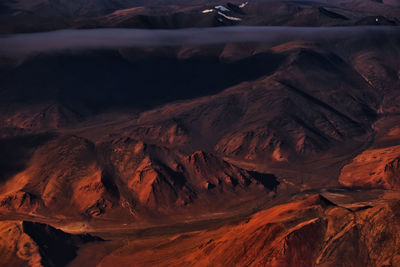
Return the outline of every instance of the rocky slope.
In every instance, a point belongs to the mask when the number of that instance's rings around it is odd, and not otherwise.
[[[397,94],[400,35],[395,31],[381,31],[375,30],[366,35],[361,30],[345,40],[331,36],[311,41],[276,41],[253,43],[234,43],[185,46],[64,51],[17,57],[1,67],[1,147],[10,154],[1,155],[1,207],[6,211],[78,217],[134,218],[200,211],[206,213],[229,209],[237,204],[260,200],[265,201],[275,194],[278,179],[267,170],[273,168],[288,184],[302,190],[313,183],[328,184],[337,183],[336,176],[343,164],[373,141],[375,121],[381,116],[397,110],[393,99]],[[329,173],[322,166],[319,174],[314,168],[319,159],[325,159]],[[103,114],[110,114],[108,120],[103,120]],[[245,169],[263,172],[259,174]]]
[[[0,46],[0,265],[58,266],[62,265],[139,266],[399,266],[399,165],[400,149],[399,106],[400,33],[396,27],[313,29],[262,28],[271,34],[270,39],[254,42],[226,41],[234,27],[223,31],[191,29],[186,34],[196,32],[209,37],[206,43],[175,42],[177,31],[134,31],[149,34],[158,45],[145,47],[99,46],[98,42],[111,41],[100,38],[84,47],[62,42],[62,50],[54,42],[39,50],[28,50],[42,36],[62,36],[71,31],[32,35],[8,36],[1,40],[19,39],[20,47]],[[336,25],[337,21],[353,24],[390,23],[385,17],[396,10],[396,0],[382,2],[354,2],[362,12],[346,13],[353,5],[340,0],[341,8],[313,2],[270,2],[270,10],[262,0],[246,4],[207,5],[208,11],[202,14],[203,5],[192,7],[176,17],[171,7],[172,19],[139,15],[155,8],[124,9],[99,17],[108,19],[117,25],[131,19],[152,28],[167,21],[167,27],[181,27],[192,11],[212,20],[239,18],[259,23],[258,16],[277,12],[279,18],[263,16],[262,23],[289,25]],[[43,224],[9,220],[14,219],[46,222],[77,231],[92,230],[110,241],[82,246],[83,252],[74,257],[82,244],[97,238],[70,235]],[[385,13],[382,17],[371,11],[371,6]],[[242,29],[239,41],[250,36]],[[278,20],[282,13],[287,20]]]
[[[127,138],[101,143],[96,145],[85,139],[72,136],[54,136],[34,150],[31,157],[21,169],[14,169],[15,173],[7,178],[0,187],[1,197],[0,205],[3,211],[15,211],[27,214],[39,214],[48,216],[93,217],[140,217],[149,213],[163,214],[170,216],[183,210],[194,212],[195,208],[204,212],[222,210],[245,201],[254,200],[259,196],[266,197],[269,192],[273,193],[278,183],[275,176],[243,170],[211,154],[200,151],[187,155],[171,150]],[[235,200],[224,204],[227,199]],[[209,203],[219,204],[209,206]]]
[[[399,201],[397,200],[384,204],[352,210],[338,206],[320,195],[313,195],[299,202],[289,203],[273,207],[255,214],[246,220],[237,224],[224,226],[216,230],[189,233],[167,238],[151,247],[141,248],[136,254],[129,245],[125,246],[110,254],[100,262],[99,266],[108,266],[112,263],[126,265],[130,262],[136,262],[138,266],[146,266],[152,264],[163,266],[175,265],[192,266],[307,266],[399,266],[400,253],[398,247],[400,239],[397,233],[400,227],[399,214]],[[174,257],[167,257],[174,251],[178,251]]]
[[[0,224],[0,256],[1,254],[0,264],[7,266],[50,266],[64,266],[75,257],[79,246],[89,242],[102,241],[102,239],[88,235],[73,235],[69,234],[45,224],[26,221],[2,221]]]
[[[328,150],[338,144],[368,137],[371,130],[370,125],[376,119],[379,102],[377,91],[373,88],[346,62],[336,55],[322,51],[297,45],[293,48],[286,48],[278,54],[285,58],[274,73],[246,82],[241,83],[213,96],[169,105],[141,114],[137,121],[138,126],[131,126],[125,129],[125,135],[140,136],[149,142],[170,144],[169,139],[174,140],[174,146],[188,144],[201,146],[203,144],[212,145],[216,151],[230,157],[259,161],[274,161],[281,162],[296,158],[311,156]],[[166,133],[163,138],[159,138],[161,132]],[[326,80],[335,81],[327,85]],[[308,106],[306,110],[301,107]]]
[[[371,188],[400,189],[400,146],[394,146],[385,148],[367,150],[362,153],[352,160],[353,161],[342,169],[339,181],[346,186]]]

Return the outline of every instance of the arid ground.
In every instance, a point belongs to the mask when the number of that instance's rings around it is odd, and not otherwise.
[[[317,1],[276,1],[256,0],[247,2],[173,1],[110,1],[102,0],[78,1],[3,1],[0,5],[0,181],[0,266],[300,266],[328,266],[371,267],[400,266],[400,27],[400,4],[397,0]]]

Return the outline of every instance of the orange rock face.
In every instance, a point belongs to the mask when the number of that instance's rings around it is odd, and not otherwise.
[[[139,219],[141,215],[154,212],[162,214],[174,214],[174,212],[192,212],[190,207],[195,206],[202,211],[225,210],[227,205],[238,204],[251,199],[256,200],[257,196],[269,198],[268,193],[274,194],[279,183],[274,175],[247,171],[237,167],[212,154],[199,151],[187,156],[181,152],[127,138],[120,139],[95,145],[86,139],[72,136],[61,136],[49,140],[43,145],[36,149],[24,170],[15,174],[0,186],[0,207],[3,211],[56,216],[69,216],[85,218],[122,216],[126,219]],[[213,201],[220,205],[210,206],[206,204]],[[227,204],[227,199],[233,199]]]
[[[392,146],[387,148],[366,150],[362,153],[353,159],[353,161],[342,169],[339,180],[343,185],[357,187],[375,188],[396,189],[400,189],[400,146]]]
[[[371,267],[378,266],[399,266],[400,254],[398,250],[400,240],[397,233],[400,228],[400,202],[397,200],[371,207],[357,210],[353,210],[336,205],[320,195],[313,195],[299,202],[283,204],[257,213],[238,223],[224,226],[216,230],[197,231],[163,239],[157,239],[154,244],[136,248],[140,251],[135,252],[133,245],[126,245],[111,253],[100,262],[98,266],[110,266],[115,263],[126,267],[133,261],[139,266],[147,266],[151,264],[161,266],[179,265],[184,266],[279,266],[287,267],[292,266],[306,267],[311,266],[348,266],[352,267],[365,266]]]

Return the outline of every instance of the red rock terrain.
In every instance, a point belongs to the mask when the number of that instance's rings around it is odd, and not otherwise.
[[[400,146],[395,146],[391,147],[378,149],[373,149],[365,151],[352,160],[354,161],[345,166],[342,170],[339,180],[344,186],[363,187],[376,188],[395,189],[399,189],[400,183],[399,176],[400,168]]]
[[[251,172],[241,169],[209,153],[199,151],[187,156],[178,152],[127,138],[98,144],[97,146],[85,139],[72,136],[62,136],[51,138],[33,153],[24,170],[13,175],[2,184],[0,205],[3,210],[45,215],[49,216],[110,217],[120,216],[135,217],[154,212],[171,215],[194,205],[206,212],[220,210],[236,204],[273,193],[278,183],[274,175]],[[223,203],[230,198],[229,205]],[[209,206],[209,203],[219,204]]]
[[[88,235],[73,235],[65,233],[48,225],[26,221],[2,221],[0,225],[0,248],[1,258],[0,263],[5,266],[63,266],[74,258],[79,246],[89,242],[102,241],[102,239]]]
[[[397,27],[317,28],[264,28],[274,38],[255,41],[224,41],[232,27],[223,31],[191,29],[187,31],[210,38],[202,43],[176,42],[177,31],[139,31],[155,40],[167,40],[168,45],[98,46],[109,41],[100,29],[95,43],[82,47],[62,42],[67,48],[57,48],[57,42],[35,51],[43,36],[50,39],[71,33],[66,31],[35,35],[0,36],[5,41],[15,40],[15,47],[0,47],[0,265],[9,266],[308,266],[400,266],[399,242],[400,214],[399,194],[400,184],[400,90],[400,35]],[[294,26],[398,24],[398,2],[392,1],[341,1],[337,3],[257,1],[246,4],[220,2],[228,11],[214,3],[194,1],[160,7],[126,1],[86,1],[84,5],[77,1],[6,2],[0,20],[10,20],[0,28],[4,33],[70,27],[110,27],[173,28],[228,25],[290,25]],[[28,30],[24,19],[34,22]]]
[[[356,210],[348,209],[336,205],[320,195],[313,195],[299,202],[284,204],[257,213],[243,221],[211,231],[198,231],[169,237],[159,238],[140,245],[139,242],[123,246],[106,257],[97,265],[108,266],[112,263],[127,266],[133,261],[139,266],[157,265],[162,266],[178,265],[192,266],[312,266],[399,266],[399,253],[398,248],[399,238],[397,232],[400,226],[399,215],[399,201],[395,200],[385,204]]]

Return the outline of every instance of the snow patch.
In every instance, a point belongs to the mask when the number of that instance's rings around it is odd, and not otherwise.
[[[242,19],[235,17],[229,16],[219,11],[217,13],[225,18],[229,20],[236,21],[241,21]]]
[[[223,12],[230,11],[229,9],[221,5],[216,6],[214,7],[215,9]]]

